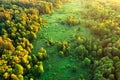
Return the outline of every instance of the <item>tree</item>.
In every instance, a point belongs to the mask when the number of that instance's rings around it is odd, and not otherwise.
[[[88,49],[87,51],[84,45],[81,45],[75,48],[75,52],[79,58],[83,59],[84,57],[88,55]]]
[[[40,76],[44,71],[42,62],[39,62],[35,65],[34,66],[32,69],[32,72],[36,74],[33,75],[37,76]]]
[[[37,37],[35,33],[31,31],[28,35],[28,39],[31,41],[35,40]]]
[[[11,79],[14,80],[19,80],[17,77],[17,75],[13,74],[11,74]]]
[[[74,17],[73,16],[69,16],[67,19],[67,23],[71,26],[74,25],[75,21]]]
[[[106,57],[101,58],[99,62],[98,63],[99,66],[95,69],[94,76],[95,74],[94,79],[94,80],[98,79],[97,80],[103,79],[107,79],[108,78],[111,73],[112,75],[112,73],[114,70],[113,62],[112,59],[111,60],[108,56],[104,56]]]
[[[15,70],[15,74],[19,75],[20,73],[22,75],[24,73],[24,69],[23,66],[19,65],[21,64],[16,64],[14,70]]]
[[[43,48],[44,47],[40,48],[40,50],[37,55],[37,56],[39,60],[43,60],[47,58],[47,54],[45,49]]]
[[[8,79],[10,75],[8,72],[5,72],[3,75],[4,79]]]
[[[85,57],[83,61],[84,66],[87,67],[85,66],[90,67],[91,61],[89,58]]]

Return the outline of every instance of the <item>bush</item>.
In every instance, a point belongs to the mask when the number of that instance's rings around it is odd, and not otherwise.
[[[4,79],[8,79],[10,75],[8,72],[5,72],[3,75]]]
[[[19,75],[20,73],[22,75],[24,71],[23,65],[22,67],[20,64],[16,64],[14,70],[15,70],[15,74]]]
[[[38,62],[35,66],[34,64],[34,67],[33,67],[31,72],[33,72],[33,75],[38,76],[40,76],[44,71],[42,62]]]
[[[71,48],[70,44],[66,41],[62,41],[64,42],[59,42],[58,44],[58,48],[61,54],[61,51],[64,56],[68,56],[70,52]]]
[[[101,57],[101,61],[100,59],[98,66],[99,65],[95,70],[94,75],[94,80],[98,79],[99,80],[103,78],[103,79],[107,79],[108,78],[110,74],[112,74],[114,70],[113,61],[107,56],[102,58]]]
[[[37,56],[39,60],[43,60],[47,58],[47,54],[45,49],[42,47],[38,53]]]
[[[91,61],[89,58],[85,57],[83,61],[84,67],[90,67]]]
[[[73,26],[75,23],[75,18],[73,16],[69,16],[67,19],[67,21],[68,25]]]

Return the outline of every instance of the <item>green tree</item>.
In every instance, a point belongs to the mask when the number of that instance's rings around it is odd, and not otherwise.
[[[20,73],[22,75],[24,73],[24,69],[23,66],[19,65],[21,64],[16,64],[14,70],[15,70],[15,74],[19,75]]]

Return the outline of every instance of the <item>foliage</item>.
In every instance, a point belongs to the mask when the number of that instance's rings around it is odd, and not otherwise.
[[[37,55],[37,56],[39,60],[43,60],[47,58],[47,54],[45,49],[43,48],[41,48]]]
[[[68,16],[66,22],[69,26],[73,26],[78,25],[82,22],[80,19],[76,18],[73,16]]]
[[[33,73],[31,72],[34,68],[40,74],[44,72],[42,61],[47,57],[47,53],[45,49],[43,48],[42,47],[38,53],[39,54],[34,55],[33,53],[31,54],[33,48],[34,48],[31,42],[37,38],[37,32],[44,26],[46,22],[41,16],[43,14],[52,14],[53,12],[53,4],[56,4],[56,7],[60,8],[62,4],[62,2],[60,1],[53,1],[53,2],[45,0],[29,0],[8,0],[10,1],[5,0],[1,0],[0,3],[0,79],[3,80],[28,80],[29,78],[34,79],[29,75],[35,75],[38,73],[36,72]]]
[[[114,69],[113,62],[110,58],[106,56],[106,57],[101,58],[101,59],[98,64],[99,66],[96,68],[95,73],[94,77],[95,75],[94,80],[98,79],[99,80],[106,78],[106,79],[109,78],[110,75],[112,74]]]
[[[24,68],[19,64],[15,64],[15,73],[18,74],[23,74],[23,72]]]
[[[94,75],[93,73],[94,80],[115,80],[115,79],[119,80],[119,76],[118,78],[119,72],[118,67],[114,64],[119,65],[119,59],[120,55],[119,46],[119,38],[120,36],[118,30],[119,32],[119,12],[118,14],[119,10],[118,7],[120,3],[119,1],[107,0],[102,1],[98,0],[95,1],[86,1],[85,3],[84,10],[85,11],[81,12],[83,19],[84,22],[87,28],[88,27],[90,29],[93,34],[94,35],[95,35],[98,40],[99,38],[99,40],[98,44],[94,43],[92,43],[93,46],[90,48],[90,47],[87,47],[88,50],[91,49],[92,50],[88,52],[92,54],[91,60],[92,59],[93,59],[94,65],[92,67],[94,70]],[[97,66],[95,63],[96,59],[98,61]],[[95,47],[96,45],[96,49]]]
[[[37,39],[37,32],[45,25],[46,21],[42,19],[41,14],[51,14],[55,11],[53,11],[53,7],[60,8],[62,7],[62,3],[67,1],[69,0],[31,0],[33,1],[25,0],[20,0],[16,1],[14,0],[10,0],[10,2],[2,1],[0,1],[0,79],[3,80],[33,80],[33,78],[40,76],[44,71],[43,65],[42,61],[46,59],[48,55],[47,54],[47,50],[42,47],[37,54],[31,54],[33,48],[34,48],[32,44],[31,44],[33,40]],[[83,0],[85,3],[84,7],[84,11],[80,12],[82,15],[81,23],[75,16],[68,16],[65,22],[66,23],[71,26],[74,26],[82,23],[83,24],[88,28],[95,37],[96,38],[89,39],[89,35],[86,39],[78,34],[76,34],[71,37],[71,41],[66,41],[60,42],[57,44],[59,53],[64,56],[71,56],[78,60],[82,61],[84,67],[89,67],[91,71],[91,80],[118,80],[120,79],[119,74],[120,76],[120,37],[120,21],[119,23],[120,18],[119,11],[120,11],[119,7],[120,3],[119,1],[107,0],[102,1],[100,0],[94,0],[96,1],[88,0]],[[47,41],[48,46],[53,46],[54,42],[51,38],[48,42]],[[73,68],[73,71],[77,71],[76,68]]]
[[[59,42],[58,45],[59,53],[65,56],[69,55],[70,53],[70,48],[71,48],[68,42],[66,41],[62,41],[64,42]]]

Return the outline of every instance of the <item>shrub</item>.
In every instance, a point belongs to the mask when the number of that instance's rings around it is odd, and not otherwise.
[[[14,80],[19,80],[17,76],[18,75],[12,74],[11,75],[11,79]]]
[[[75,18],[73,16],[69,16],[67,19],[67,21],[68,25],[73,26],[75,23]]]
[[[8,72],[5,72],[3,75],[4,79],[8,79],[10,75]]]
[[[41,60],[45,60],[43,59],[47,58],[47,54],[45,49],[43,47],[41,48],[40,49],[40,50],[37,55],[38,59]]]
[[[51,40],[48,40],[47,45],[50,46],[54,45],[54,43],[53,39],[49,39]]]
[[[33,75],[38,76],[40,76],[44,71],[42,62],[41,61],[39,62],[35,65],[34,66],[31,71],[33,74]]]
[[[14,70],[15,70],[15,74],[19,74],[17,75],[21,74],[22,75],[24,70],[23,66],[19,65],[21,64],[16,64]]]
[[[114,70],[113,61],[107,56],[102,58],[101,58],[98,65],[100,65],[95,69],[94,76],[94,80],[98,79],[99,80],[103,78],[103,79],[107,79],[109,76]]]
[[[84,66],[86,67],[90,67],[91,61],[89,58],[85,57],[83,61]]]

